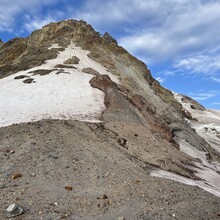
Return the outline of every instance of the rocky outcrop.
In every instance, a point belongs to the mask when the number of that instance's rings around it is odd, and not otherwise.
[[[103,38],[106,42],[107,43],[112,44],[116,44],[117,46],[117,42],[108,32],[105,32],[104,36],[103,34]]]
[[[190,104],[191,109],[203,111],[205,111],[204,105],[203,107],[200,103],[199,103],[191,98],[185,95],[182,95],[182,100],[180,100],[184,103],[190,103],[191,105]]]
[[[80,60],[79,59],[78,57],[74,56],[73,57],[65,61],[64,64],[78,64]]]
[[[101,75],[99,76],[93,77],[90,81],[91,86],[95,88],[102,90],[105,94],[105,104],[107,108],[102,114],[102,118],[105,122],[116,121],[122,121],[131,122],[148,127],[152,132],[158,134],[162,138],[169,142],[174,144],[174,146],[178,148],[178,144],[173,139],[174,135],[173,134],[167,125],[164,121],[157,118],[156,112],[156,108],[145,99],[141,96],[126,88],[113,82],[108,75]]]
[[[97,88],[101,90],[105,93],[105,104],[107,108],[107,110],[103,113],[102,118],[103,116],[104,121],[128,121],[132,122],[141,123],[141,118],[139,117],[138,116],[136,112],[136,108],[129,103],[119,92],[117,88],[117,85],[113,82],[112,81],[108,75],[101,75],[95,77],[90,80],[90,83],[92,87]]]
[[[100,73],[92,68],[90,67],[86,67],[88,68],[84,68],[83,67],[82,72],[93,75],[98,76],[100,75]]]
[[[0,38],[0,48],[4,43]]]

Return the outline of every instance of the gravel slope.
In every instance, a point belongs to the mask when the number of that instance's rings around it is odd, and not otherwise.
[[[155,167],[145,162],[138,156],[134,157],[130,152],[131,145],[128,141],[125,146],[121,142],[126,135],[131,137],[131,131],[124,129],[123,136],[117,131],[121,128],[116,124],[106,125],[72,121],[47,120],[43,121],[9,126],[4,128],[0,128],[0,188],[0,219],[6,219],[5,209],[13,202],[19,203],[27,211],[14,219],[20,220],[79,219],[117,219],[121,217],[128,219],[200,219],[220,219],[220,199],[209,193],[197,187],[189,186],[173,181],[149,176],[150,171]],[[137,138],[149,143],[149,138],[143,139],[139,127],[133,128],[136,132],[132,139]],[[162,153],[158,152],[155,156]]]

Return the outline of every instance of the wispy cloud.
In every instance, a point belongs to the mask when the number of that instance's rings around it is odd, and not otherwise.
[[[54,18],[49,17],[44,19],[34,18],[29,17],[31,16],[26,16],[26,20],[23,27],[24,29],[25,30],[29,32],[31,32],[37,29],[43,28],[42,27],[50,22],[55,21]]]
[[[210,104],[212,105],[220,105],[220,102],[214,102],[212,103]]]
[[[214,92],[212,91],[210,91],[206,93],[194,93],[194,92],[187,94],[190,96],[194,99],[198,101],[205,100],[215,97],[217,94]]]
[[[212,80],[218,83],[220,83],[220,78],[215,77],[211,77]]]
[[[204,54],[193,54],[187,58],[183,58],[177,61],[176,62],[173,66],[174,70],[189,76],[190,75],[194,74],[196,75],[200,75],[204,77],[207,77],[213,81],[218,82],[220,82],[219,74],[220,68],[220,57],[219,53],[208,53]]]
[[[159,77],[154,78],[159,82],[162,83],[165,81],[165,78]]]

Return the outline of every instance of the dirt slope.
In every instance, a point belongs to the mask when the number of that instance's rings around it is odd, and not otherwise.
[[[0,129],[0,148],[1,154],[0,185],[1,189],[0,194],[0,219],[6,219],[4,210],[10,204],[14,202],[18,203],[25,208],[25,213],[15,218],[24,220],[75,219],[117,219],[121,217],[128,219],[211,219],[219,219],[219,210],[220,202],[219,198],[196,187],[188,186],[169,180],[155,178],[148,175],[153,166],[148,163],[148,158],[152,163],[152,158],[141,157],[143,150],[136,149],[131,140],[135,139],[145,143],[146,150],[151,151],[152,140],[143,136],[142,129],[133,127],[133,131],[124,128],[122,137],[117,133],[121,128],[116,124],[106,125],[72,121],[46,121],[15,125]],[[150,157],[160,157],[161,153],[159,151]],[[124,146],[122,139],[131,136]],[[115,127],[112,131],[105,127]],[[21,177],[15,178],[15,175],[20,173]],[[136,150],[135,154],[131,154],[132,150]]]

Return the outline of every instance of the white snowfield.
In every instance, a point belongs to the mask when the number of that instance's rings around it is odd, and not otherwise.
[[[68,119],[90,121],[99,121],[101,114],[105,109],[103,92],[90,86],[89,81],[93,76],[82,72],[82,69],[88,67],[92,68],[102,74],[107,74],[116,82],[118,81],[116,77],[110,73],[107,69],[87,56],[89,52],[77,47],[71,43],[64,51],[60,52],[55,59],[47,60],[45,64],[23,71],[18,72],[6,78],[0,79],[0,127],[8,126],[14,124],[25,122],[37,121],[43,119]],[[77,68],[63,68],[59,74],[57,69],[46,75],[42,76],[34,74],[29,72],[41,69],[46,70],[56,69],[55,66],[58,64],[62,64],[72,56],[76,56],[80,59],[79,64],[75,65],[69,65]],[[22,81],[28,78],[20,79],[14,79],[15,76],[26,75],[34,80],[34,82],[27,84]],[[47,49],[55,48],[59,48],[59,45],[53,45]]]
[[[180,146],[180,150],[194,158],[199,158],[201,162],[196,162],[195,164],[197,168],[193,167],[189,167],[194,170],[197,177],[201,178],[201,180],[194,180],[187,178],[181,176],[170,172],[160,170],[156,170],[151,173],[152,176],[160,177],[169,179],[173,180],[189,185],[197,186],[219,197],[220,197],[220,163],[216,162],[209,162],[206,157],[207,151],[201,151],[192,146],[187,142],[183,139],[176,139]],[[174,93],[174,96],[176,99],[183,107],[186,111],[190,112],[193,118],[197,119],[197,121],[193,120],[188,122],[192,128],[194,128],[198,134],[206,140],[214,149],[220,153],[220,111],[216,110],[207,110],[203,111],[192,109],[190,103],[186,103],[182,102],[182,95]]]

